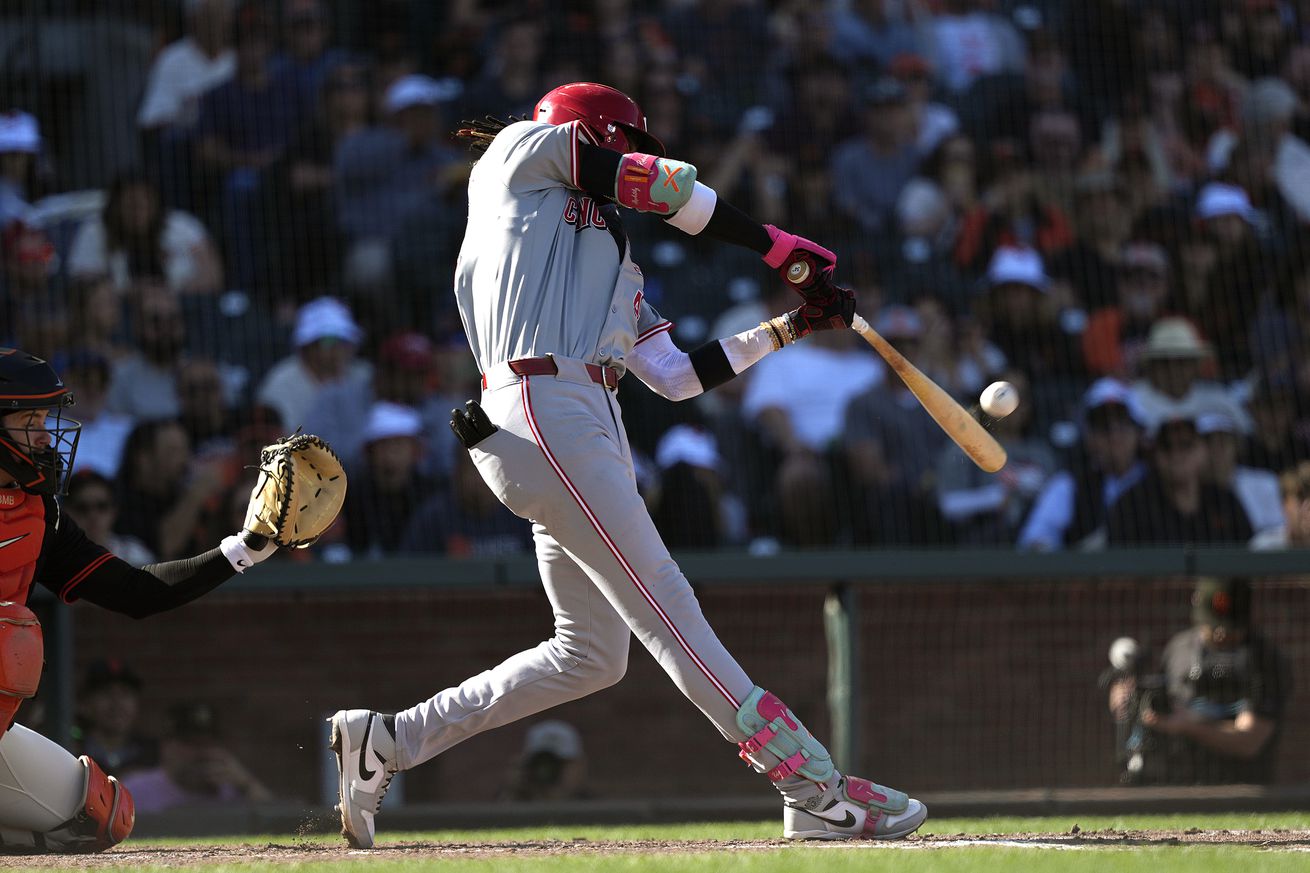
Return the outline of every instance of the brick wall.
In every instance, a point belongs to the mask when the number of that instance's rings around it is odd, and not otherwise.
[[[1186,582],[1144,583],[1108,581],[1029,584],[918,583],[861,588],[862,766],[868,776],[912,789],[1010,788],[1114,784],[1111,738],[1102,694],[1094,686],[1112,639],[1126,632],[1158,646],[1188,619]],[[283,797],[317,800],[326,714],[340,707],[397,708],[408,706],[546,637],[552,624],[548,604],[539,592],[302,591],[261,594],[217,593],[180,611],[137,623],[87,606],[76,609],[78,665],[99,654],[125,657],[144,678],[147,723],[158,729],[166,704],[186,698],[206,698],[220,707],[233,748]],[[734,795],[761,790],[759,781],[638,645],[634,647],[627,677],[618,686],[551,712],[579,726],[590,758],[593,793],[600,796]],[[823,588],[772,585],[702,590],[701,605],[727,645],[754,679],[779,693],[821,738],[829,735],[825,696],[827,660],[822,621]],[[529,726],[525,722],[480,735],[406,776],[410,801],[492,799]],[[1293,661],[1297,688],[1303,691],[1310,668],[1304,589],[1290,583],[1257,589],[1256,612]],[[1282,746],[1282,781],[1310,781],[1310,762],[1297,753],[1309,739],[1310,694],[1294,697]]]

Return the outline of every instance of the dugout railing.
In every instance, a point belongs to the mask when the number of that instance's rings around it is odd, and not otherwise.
[[[1293,688],[1282,742],[1280,784],[1310,784],[1310,765],[1293,752],[1310,740],[1309,552],[1254,552],[1232,549],[1160,549],[1071,554],[1019,554],[994,551],[919,552],[885,551],[795,552],[762,557],[717,553],[679,556],[710,617],[734,653],[766,682],[780,683],[831,741],[837,756],[890,782],[925,783],[928,790],[1052,789],[1115,785],[1111,730],[1097,676],[1106,665],[1106,647],[1118,635],[1134,636],[1158,652],[1170,634],[1188,625],[1190,582],[1197,575],[1245,575],[1255,579],[1254,620],[1282,649],[1292,666]],[[231,712],[234,731],[268,701],[292,696],[281,733],[299,746],[316,745],[312,718],[323,705],[374,705],[409,703],[550,633],[534,561],[525,557],[499,560],[392,560],[338,564],[273,564],[230,582],[217,594],[172,615],[137,624],[96,610],[51,610],[46,699],[53,733],[68,736],[77,670],[94,656],[110,654],[138,662],[159,697],[217,696]],[[644,652],[634,648],[628,681],[572,715],[592,724],[621,712],[659,722],[689,749],[711,740]],[[316,794],[309,776],[287,762],[290,795]],[[514,753],[513,738],[492,754],[480,745],[471,751],[500,761]],[[604,792],[607,753],[598,749],[595,766]],[[261,753],[251,737],[236,736],[238,750]],[[667,791],[702,791],[702,786],[669,783]],[[378,668],[392,681],[371,692]],[[740,788],[729,774],[726,792]]]

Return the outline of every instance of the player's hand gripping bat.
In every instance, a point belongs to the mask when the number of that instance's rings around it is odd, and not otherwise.
[[[857,312],[852,319],[852,328],[870,344],[895,371],[929,414],[945,432],[979,468],[990,473],[998,472],[1005,464],[1007,459],[1005,450],[981,424],[947,393],[903,356],[863,318]],[[809,278],[810,266],[804,261],[797,261],[788,268],[787,278],[792,284],[801,285]]]

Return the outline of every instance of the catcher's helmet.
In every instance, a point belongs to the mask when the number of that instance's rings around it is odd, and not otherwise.
[[[661,156],[666,153],[663,143],[648,132],[645,116],[635,101],[619,90],[602,84],[579,82],[560,86],[547,93],[536,105],[532,119],[553,124],[563,124],[578,119],[582,120],[597,137],[601,146],[620,152],[625,151],[624,144],[615,133],[621,130],[635,150]]]
[[[70,477],[82,423],[63,417],[64,408],[73,406],[73,395],[45,360],[17,349],[0,348],[0,416],[30,410],[50,410],[44,426],[0,427],[0,469],[6,478],[12,477],[23,490],[43,494],[64,493]],[[41,445],[47,433],[50,440],[49,445]]]

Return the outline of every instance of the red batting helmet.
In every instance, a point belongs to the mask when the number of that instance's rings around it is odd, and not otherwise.
[[[580,82],[560,86],[547,93],[534,108],[533,120],[555,124],[563,124],[578,119],[582,120],[600,140],[599,145],[615,151],[625,151],[624,144],[614,135],[620,128],[635,150],[660,156],[666,154],[663,143],[648,132],[645,116],[635,101],[619,90],[602,84]]]

